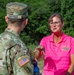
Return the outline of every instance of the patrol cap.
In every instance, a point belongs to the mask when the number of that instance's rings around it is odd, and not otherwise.
[[[28,10],[27,12],[28,6],[27,5],[22,3],[16,2],[10,2],[12,3],[8,3],[6,6],[7,15],[9,19],[18,20],[19,19],[26,18],[28,15]]]

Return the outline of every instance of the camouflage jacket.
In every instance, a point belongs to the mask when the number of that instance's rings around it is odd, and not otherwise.
[[[32,71],[33,68],[30,61],[29,63],[24,66],[26,67],[22,66],[24,67],[20,67],[17,61],[19,60],[17,59],[23,56],[26,56],[27,54],[27,48],[25,44],[24,44],[20,38],[20,36],[15,32],[14,31],[7,28],[6,29],[1,35],[0,33],[0,74],[5,75],[9,75],[10,71],[13,71],[15,73],[12,75],[22,75],[20,74],[25,75],[32,75]],[[30,59],[29,55],[28,58]],[[29,73],[30,71],[31,73]]]

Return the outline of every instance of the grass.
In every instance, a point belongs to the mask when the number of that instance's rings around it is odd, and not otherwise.
[[[29,49],[33,51],[34,50],[36,50],[34,49],[38,46],[37,45],[31,44],[27,47],[29,47]]]

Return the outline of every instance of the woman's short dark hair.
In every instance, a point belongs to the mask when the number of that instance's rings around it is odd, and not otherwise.
[[[52,14],[48,20],[48,22],[52,21],[52,18],[56,16],[60,19],[63,24],[63,19],[61,15],[62,14],[57,13],[53,13],[55,14]]]

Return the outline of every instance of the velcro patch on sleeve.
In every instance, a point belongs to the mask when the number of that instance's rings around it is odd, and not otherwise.
[[[30,60],[26,57],[22,57],[22,58],[18,60],[18,63],[20,66],[21,67],[27,64]]]

